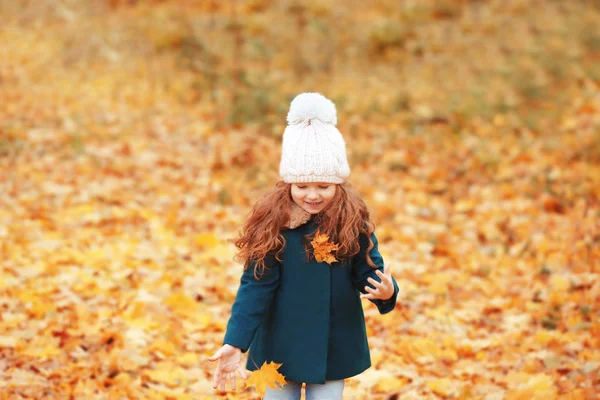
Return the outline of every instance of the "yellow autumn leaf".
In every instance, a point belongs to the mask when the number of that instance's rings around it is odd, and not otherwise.
[[[210,232],[206,232],[200,234],[195,237],[195,244],[199,246],[197,247],[204,248],[211,248],[216,246],[220,244],[221,242],[214,233]]]
[[[561,291],[565,292],[569,290],[571,285],[571,281],[570,280],[567,276],[563,275],[553,275],[550,279],[550,285],[553,289],[557,291]]]
[[[442,396],[454,396],[458,394],[459,388],[458,384],[454,381],[448,378],[442,378],[427,382],[427,386],[436,394]]]
[[[265,361],[260,369],[252,372],[250,377],[246,381],[246,386],[250,386],[255,385],[257,392],[261,394],[261,397],[265,395],[267,387],[275,389],[279,389],[276,384],[278,383],[282,386],[286,385],[285,377],[277,371],[282,364],[278,364],[272,361],[268,363]]]
[[[0,336],[0,348],[16,348],[18,341],[19,340],[15,337],[7,336]]]
[[[202,251],[200,254],[201,259],[206,260],[214,259],[217,260],[224,260],[229,259],[235,254],[234,246],[226,243],[222,243],[211,247],[210,247]]]
[[[158,351],[163,355],[169,357],[173,356],[177,353],[177,349],[173,342],[162,339],[158,339],[151,344],[148,348],[149,351]]]
[[[422,279],[429,285],[429,289],[433,294],[441,295],[447,293],[449,288],[449,284],[456,278],[452,274],[448,273],[438,273],[434,274],[427,275]]]
[[[461,199],[456,203],[455,208],[456,212],[460,213],[464,213],[472,211],[476,206],[476,202],[472,200],[468,199]]]
[[[26,356],[42,359],[54,359],[61,354],[61,349],[57,348],[53,343],[46,343],[44,339],[39,340],[35,341],[26,348],[19,354]]]
[[[379,393],[392,393],[398,391],[404,387],[409,381],[406,377],[386,377],[377,381],[374,387],[374,390]]]
[[[333,243],[329,242],[329,236],[320,232],[318,229],[315,236],[311,242],[312,247],[313,246],[315,258],[317,262],[325,262],[331,265],[332,263],[338,261],[335,257],[331,252],[338,249],[338,245]]]
[[[175,387],[186,383],[186,375],[185,370],[169,362],[163,362],[156,365],[153,370],[145,371],[144,374],[149,377],[153,381],[161,383],[170,387]]]
[[[185,352],[185,353],[177,355],[176,357],[176,361],[177,363],[187,367],[190,367],[197,363],[199,357],[197,353],[191,352]]]
[[[440,347],[432,340],[424,338],[419,338],[417,339],[403,342],[398,346],[398,350],[406,362],[414,362],[423,365],[430,363],[442,357],[444,353]]]
[[[120,373],[111,379],[109,379],[111,385],[116,386],[123,386],[130,385],[134,383],[134,379],[133,378],[130,374],[126,373]]]
[[[581,400],[586,399],[585,391],[582,389],[577,389],[572,392],[564,394],[565,395],[560,396],[560,400]]]
[[[178,292],[173,294],[163,301],[164,303],[170,307],[174,313],[180,316],[185,317],[195,315],[198,310],[199,306],[195,300],[181,292]]]
[[[509,385],[514,388],[507,393],[506,400],[553,400],[557,398],[557,390],[553,383],[552,378],[544,374],[536,374],[516,373],[508,376]]]

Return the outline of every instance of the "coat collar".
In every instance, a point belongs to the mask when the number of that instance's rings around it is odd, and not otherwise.
[[[290,212],[290,216],[287,228],[293,229],[309,221],[313,214],[311,214],[295,203],[292,202]]]

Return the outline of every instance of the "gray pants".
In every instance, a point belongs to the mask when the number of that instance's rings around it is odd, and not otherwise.
[[[306,400],[341,400],[344,387],[344,380],[337,380],[333,381],[328,381],[324,384],[306,384]],[[263,400],[300,400],[301,394],[302,383],[298,382],[288,381],[287,384],[282,387],[278,384],[280,389],[267,388]]]

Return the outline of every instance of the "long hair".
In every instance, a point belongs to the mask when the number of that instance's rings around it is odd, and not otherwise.
[[[237,261],[244,263],[244,271],[254,262],[254,276],[259,280],[266,267],[265,259],[271,255],[281,262],[281,255],[286,243],[281,231],[287,228],[290,218],[290,213],[293,202],[291,194],[291,185],[279,180],[274,188],[255,204],[246,222],[243,227],[241,236],[234,241],[239,250],[236,256]],[[369,211],[366,204],[349,182],[337,185],[336,192],[332,200],[316,217],[320,232],[328,234],[330,241],[339,244],[335,255],[338,261],[353,257],[360,251],[359,234],[365,234],[369,243],[366,253],[366,260],[371,267],[376,268],[368,254],[374,245],[371,239],[371,235],[375,229],[375,224],[371,221]],[[311,240],[315,236],[313,232],[305,236],[305,243]]]

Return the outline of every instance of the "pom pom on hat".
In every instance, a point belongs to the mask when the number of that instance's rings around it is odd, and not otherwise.
[[[297,124],[306,122],[309,120],[316,119],[322,122],[331,124],[335,126],[337,122],[335,103],[318,93],[307,92],[298,95],[292,100],[287,117],[287,122],[290,124]]]
[[[348,165],[344,139],[336,127],[337,120],[335,104],[319,93],[301,93],[292,100],[287,118],[288,124],[283,134],[282,153],[279,172],[285,183],[316,182],[343,183],[350,173],[350,169]]]

